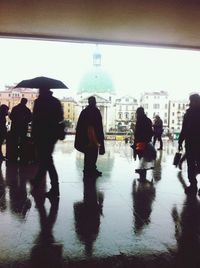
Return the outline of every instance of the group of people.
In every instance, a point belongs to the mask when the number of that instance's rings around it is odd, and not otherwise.
[[[59,190],[58,175],[53,160],[52,155],[56,142],[62,136],[60,132],[63,120],[64,119],[62,106],[59,100],[51,95],[52,93],[49,88],[44,87],[39,89],[39,95],[34,104],[33,112],[31,113],[30,109],[26,106],[27,100],[26,98],[22,98],[20,103],[13,108],[10,114],[8,114],[9,108],[3,104],[0,107],[0,136],[1,148],[5,139],[6,141],[6,150],[8,155],[4,156],[2,150],[0,153],[1,160],[7,159],[15,162],[23,158],[23,147],[26,146],[28,126],[31,121],[31,137],[35,149],[38,166],[37,173],[31,183],[34,189],[37,189],[48,171],[50,177],[51,185],[50,191],[46,193],[47,197],[59,197]],[[9,115],[11,122],[11,127],[9,132],[7,133],[6,118]],[[8,150],[9,147],[12,150]]]
[[[198,189],[197,186],[197,176],[200,172],[200,121],[198,118],[200,115],[200,98],[199,94],[192,94],[189,99],[189,107],[184,115],[182,127],[178,141],[178,151],[183,151],[183,143],[185,143],[185,152],[180,162],[180,166],[186,158],[187,164],[187,168],[188,178],[190,185],[185,188],[185,193],[189,195],[192,194],[196,194]],[[162,120],[157,116],[156,116],[154,124],[151,121],[145,114],[143,107],[139,107],[136,112],[136,123],[134,137],[134,143],[133,147],[134,151],[134,159],[138,155],[139,159],[145,158],[146,149],[148,144],[153,140],[154,147],[156,139],[160,140],[160,145],[159,150],[163,150],[163,144],[161,136],[163,131]],[[140,174],[140,179],[143,180],[146,178],[146,172],[148,168],[143,166],[135,171]],[[152,160],[155,156],[152,153]],[[149,151],[153,150],[151,147]],[[198,193],[200,196],[200,189]]]
[[[28,125],[32,120],[32,114],[30,110],[26,105],[27,104],[27,100],[26,98],[22,98],[20,103],[18,105],[14,106],[9,115],[9,107],[3,103],[0,107],[0,161],[4,160],[8,157],[8,160],[17,161],[18,157],[22,156],[22,151],[24,144],[26,140],[28,129]],[[2,150],[2,146],[5,140],[7,140],[8,146],[6,147],[12,147],[12,149],[9,153],[7,149],[6,157],[5,155],[4,157]],[[11,125],[9,135],[7,134],[6,118],[8,114],[11,121]]]
[[[39,95],[34,104],[33,113],[26,107],[27,99],[23,98],[19,104],[13,108],[9,116],[11,121],[11,125],[10,136],[19,153],[21,147],[25,144],[28,129],[28,125],[31,121],[31,137],[37,153],[38,170],[34,178],[31,182],[34,188],[38,188],[43,178],[48,171],[50,177],[51,185],[50,191],[46,193],[46,197],[59,197],[59,186],[58,175],[53,161],[52,154],[57,140],[64,135],[60,135],[60,127],[63,120],[63,111],[62,106],[59,100],[53,96],[49,88],[44,87],[39,89]],[[84,171],[83,169],[84,178],[95,178],[102,175],[102,172],[97,169],[96,163],[99,154],[103,155],[105,152],[104,139],[104,135],[101,112],[96,105],[96,100],[94,96],[88,97],[88,106],[81,112],[77,123],[75,141],[74,145],[76,149],[84,154]],[[197,192],[197,183],[196,176],[200,168],[200,121],[197,120],[200,113],[200,97],[197,93],[190,96],[190,107],[186,112],[184,117],[182,129],[179,139],[179,150],[182,150],[182,144],[185,140],[186,157],[188,166],[188,178],[191,185],[184,191],[188,194]],[[146,115],[143,107],[139,107],[136,111],[136,122],[134,134],[134,143],[132,147],[134,152],[134,160],[138,156],[139,159],[148,159],[147,162],[156,160],[156,154],[155,145],[157,139],[160,143],[159,151],[163,149],[162,135],[163,131],[163,122],[157,114],[153,123]],[[7,136],[6,119],[9,108],[3,104],[0,107],[0,145],[2,145]],[[149,168],[153,168],[153,165],[148,167],[142,164],[136,171],[140,176],[141,181],[146,179],[146,173]],[[2,161],[5,157],[0,149],[0,157]],[[19,154],[14,155],[14,161],[21,155]]]

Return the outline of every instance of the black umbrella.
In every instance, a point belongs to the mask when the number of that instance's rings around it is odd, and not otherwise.
[[[52,89],[59,88],[64,88],[68,89],[68,88],[62,81],[46,77],[40,76],[42,77],[37,77],[32,79],[24,80],[23,80],[14,87],[17,88],[39,88],[37,89],[44,88]]]

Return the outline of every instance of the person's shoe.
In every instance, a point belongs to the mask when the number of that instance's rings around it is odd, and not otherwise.
[[[156,150],[163,150],[163,148],[159,148]]]
[[[52,187],[52,189],[49,189],[51,190],[45,193],[45,197],[50,198],[48,199],[55,198],[59,198],[60,195],[59,190],[56,189],[55,191]]]
[[[191,185],[185,188],[185,193],[188,195],[196,195],[197,193],[197,186],[195,185]]]

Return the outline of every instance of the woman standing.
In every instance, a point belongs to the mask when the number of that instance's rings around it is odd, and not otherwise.
[[[152,121],[148,118],[144,112],[144,108],[143,107],[139,107],[136,111],[136,123],[134,135],[134,157],[135,161],[136,159],[137,154],[140,160],[140,164],[139,168],[135,170],[138,174],[139,173],[141,181],[146,179],[146,171],[151,167],[147,167],[144,157],[149,142],[151,142],[153,134],[152,125]]]
[[[4,158],[2,151],[2,147],[3,143],[6,138],[7,134],[6,119],[6,117],[8,114],[9,107],[7,105],[3,104],[0,107],[0,161],[5,160],[5,156]]]

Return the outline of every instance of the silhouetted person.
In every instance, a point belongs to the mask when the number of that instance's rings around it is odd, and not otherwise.
[[[56,98],[52,96],[52,92],[47,88],[41,88],[39,91],[39,95],[34,104],[33,114],[32,129],[32,136],[34,143],[36,147],[37,155],[37,160],[39,165],[37,173],[34,180],[31,181],[34,187],[38,187],[41,181],[45,176],[47,171],[48,171],[51,183],[51,187],[50,191],[46,193],[47,197],[59,197],[59,188],[58,175],[56,169],[54,165],[52,154],[56,143],[58,139],[58,128],[59,122],[63,121],[63,112],[62,107],[60,101]]]
[[[20,103],[18,105],[14,106],[10,114],[11,124],[10,137],[12,144],[12,155],[8,158],[12,158],[10,159],[17,162],[18,158],[21,154],[22,147],[26,141],[27,137],[28,127],[29,121],[30,123],[32,119],[32,115],[30,109],[26,106],[27,102],[27,98],[22,98]]]
[[[75,148],[80,152],[84,153],[84,175],[87,176],[93,175],[94,176],[100,176],[103,174],[97,170],[96,163],[98,157],[98,153],[103,154],[105,153],[104,142],[104,135],[102,122],[102,118],[101,114],[99,110],[96,106],[96,101],[95,97],[91,96],[88,100],[89,105],[82,111],[80,115],[77,123],[75,141]]]
[[[190,186],[185,189],[185,193],[188,194],[196,194],[197,190],[197,181],[196,177],[197,173],[197,169],[199,169],[200,165],[200,122],[199,118],[200,114],[200,97],[198,94],[194,94],[190,96],[190,102],[189,106],[190,106],[187,110],[184,116],[181,133],[180,134],[178,142],[179,146],[178,147],[179,150],[182,150],[182,144],[184,140],[185,142],[185,148],[188,170],[188,177],[190,184]]]
[[[103,200],[103,196],[101,192],[97,192],[96,187],[96,182],[88,178],[84,180],[84,198],[83,202],[76,202],[74,205],[74,210],[75,224],[76,232],[80,241],[85,245],[85,252],[87,256],[92,256],[93,244],[96,239],[98,235],[100,223],[100,217],[102,214]]]
[[[163,148],[162,134],[163,132],[163,122],[158,114],[157,116],[156,114],[155,119],[153,123],[153,145],[155,146],[156,141],[158,140],[160,144],[160,148],[159,146],[158,150],[162,150]]]
[[[143,107],[139,107],[136,111],[136,122],[134,136],[134,143],[133,147],[134,151],[134,157],[136,161],[136,158],[137,154],[140,160],[143,158],[145,148],[150,141],[151,143],[151,141],[153,134],[152,127],[152,123],[151,121],[146,115]],[[139,173],[140,177],[141,180],[146,179],[146,172],[148,168],[145,167],[145,162],[143,161],[138,169],[136,169],[136,172]]]
[[[2,151],[2,146],[7,136],[7,130],[6,121],[6,117],[8,114],[9,107],[7,105],[3,104],[0,107],[0,161],[4,160],[5,158]]]

